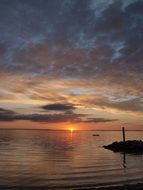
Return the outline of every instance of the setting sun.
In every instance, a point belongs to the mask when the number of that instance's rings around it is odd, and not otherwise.
[[[75,130],[72,128],[69,130],[72,132]]]
[[[74,123],[66,125],[65,124],[65,129],[71,132],[71,133],[76,130],[78,130],[78,127],[80,127],[76,124],[72,124]]]

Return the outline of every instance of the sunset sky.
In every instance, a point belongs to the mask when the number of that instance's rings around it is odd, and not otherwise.
[[[35,128],[66,129],[70,128],[79,129],[104,129],[108,130],[115,129],[120,129],[123,125],[128,129],[143,129],[143,0],[0,0],[0,128]]]

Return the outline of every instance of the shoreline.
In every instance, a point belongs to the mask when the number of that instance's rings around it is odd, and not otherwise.
[[[81,186],[83,187],[76,187],[78,186],[74,187],[72,186],[66,187],[68,186],[64,187],[60,187],[52,186],[54,187],[42,186],[6,186],[0,185],[0,190],[53,190],[51,189],[59,190],[57,189],[62,190],[143,190],[143,184],[142,182],[140,183],[129,184],[127,183],[128,184],[117,185],[101,186],[99,187],[98,185],[98,187],[90,185],[87,187]]]

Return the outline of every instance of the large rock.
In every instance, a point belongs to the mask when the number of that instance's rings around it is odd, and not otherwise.
[[[143,154],[143,141],[131,140],[133,141],[129,140],[131,141],[119,142],[114,142],[111,144],[104,146],[103,147],[107,149],[111,150],[115,152],[121,152],[128,153]]]

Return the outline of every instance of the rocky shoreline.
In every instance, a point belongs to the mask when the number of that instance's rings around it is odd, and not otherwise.
[[[141,141],[135,140],[129,140],[124,142],[122,141],[118,142],[114,142],[111,144],[103,146],[105,148],[111,150],[115,152],[120,152],[134,154],[143,154],[143,141],[139,140]]]
[[[51,189],[56,190],[54,189],[59,190],[57,189],[62,190],[69,190],[67,189],[74,190],[143,190],[143,183],[138,183],[136,184],[132,184],[118,185],[114,186],[102,187],[69,187],[71,186],[67,187],[53,187],[43,186],[35,187],[19,186],[15,186],[11,187],[1,186],[0,184],[0,190],[53,190]]]

